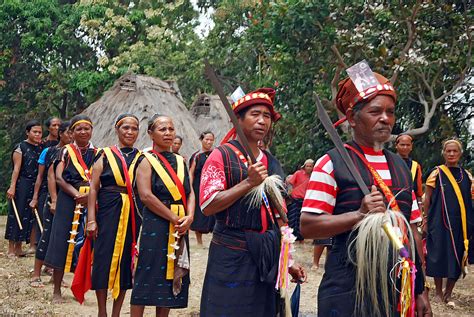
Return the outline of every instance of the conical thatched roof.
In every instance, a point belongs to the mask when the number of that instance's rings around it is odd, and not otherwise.
[[[231,129],[232,125],[224,108],[220,99],[217,95],[213,95],[201,94],[193,104],[190,110],[196,122],[195,127],[199,136],[203,131],[212,131],[215,136],[215,146],[217,146],[225,135]]]
[[[140,133],[136,145],[137,148],[142,149],[151,145],[150,139],[147,133],[147,121],[156,113],[167,115],[173,119],[177,134],[181,135],[184,139],[184,143],[180,153],[189,157],[195,150],[200,148],[199,137],[195,129],[196,123],[191,114],[186,107],[175,82],[166,82],[159,79],[147,76],[131,74],[122,75],[115,83],[100,99],[89,106],[83,113],[87,115],[92,119],[94,126],[92,141],[95,145],[101,147],[113,145],[117,142],[114,127],[115,120],[120,113],[131,113],[136,115],[140,120]]]

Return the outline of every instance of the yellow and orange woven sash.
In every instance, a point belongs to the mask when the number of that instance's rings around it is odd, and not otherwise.
[[[469,240],[467,236],[467,224],[466,209],[462,195],[461,190],[450,170],[446,165],[440,165],[438,168],[442,170],[447,177],[451,184],[455,193],[459,204],[461,216],[462,228],[463,233],[464,251],[463,257],[461,263],[461,270],[464,275],[466,274],[469,246]]]
[[[170,193],[174,200],[176,202],[182,199],[182,196],[177,186],[173,181],[171,177],[162,165],[155,156],[150,153],[144,153],[144,155],[147,159],[155,171],[162,180],[164,184]],[[180,156],[176,154],[177,164],[177,175],[179,180],[183,183],[185,174],[184,159]],[[175,243],[176,239],[174,235],[175,231],[174,225],[170,222],[169,226],[168,245],[168,254],[173,254],[174,250],[171,245]],[[169,209],[180,218],[184,217],[186,213],[183,204],[172,204]],[[174,273],[174,259],[168,257],[167,262],[166,279],[173,279]]]
[[[126,237],[129,219],[130,218],[131,202],[128,193],[121,193],[122,206],[118,225],[109,273],[108,289],[112,290],[112,295],[114,299],[118,298],[120,291],[120,265],[122,258]],[[121,187],[126,187],[126,184],[121,174],[121,169],[118,164],[116,158],[113,154],[110,148],[107,147],[103,149],[111,168],[117,185]],[[134,172],[135,166],[140,155],[138,151],[128,170],[129,178],[133,183]]]
[[[73,147],[74,145],[69,144],[65,146],[65,147],[68,153],[72,163],[78,172],[85,182],[90,182],[90,176],[92,171],[92,167],[90,170],[83,166],[80,162],[76,151]]]

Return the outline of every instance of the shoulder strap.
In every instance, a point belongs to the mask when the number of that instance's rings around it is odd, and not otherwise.
[[[116,182],[118,186],[126,186],[126,185],[122,176],[120,172],[120,169],[117,163],[117,161],[115,157],[112,152],[111,148],[107,147],[103,149],[113,173]]]
[[[439,167],[447,177],[456,195],[459,204],[461,216],[463,236],[465,253],[462,264],[462,269],[464,269],[465,263],[467,259],[466,257],[468,253],[469,245],[469,240],[467,236],[467,224],[466,209],[459,184],[456,181],[449,168],[445,165],[440,165]],[[461,173],[463,172],[461,169]]]
[[[187,199],[183,183],[184,181],[184,163],[181,156],[174,154],[177,160],[177,174],[174,170],[166,158],[160,153],[153,150],[152,151],[160,160],[164,165],[180,193],[183,204],[186,210],[187,208]]]
[[[416,174],[418,166],[418,162],[417,162],[413,160],[412,159],[411,173],[412,177],[412,181],[416,180],[415,179]]]
[[[248,161],[246,157],[243,154],[237,147],[230,143],[226,143],[225,146],[227,146],[232,149],[246,167],[248,167]]]
[[[74,166],[83,179],[84,181],[89,182],[91,178],[91,175],[89,169],[85,163],[80,152],[76,149],[74,145],[69,144],[65,146],[72,162]]]
[[[152,155],[152,154],[148,152],[144,152],[143,154],[145,157],[149,162],[155,171],[163,181],[164,184],[172,196],[175,201],[181,200],[182,196],[176,185],[173,181],[169,174],[167,173],[165,169],[160,163],[157,158]]]

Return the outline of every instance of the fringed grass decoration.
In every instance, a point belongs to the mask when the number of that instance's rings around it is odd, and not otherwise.
[[[266,178],[261,184],[255,187],[246,195],[250,200],[249,204],[253,207],[258,207],[262,205],[262,200],[266,205],[268,202],[266,195],[271,199],[273,207],[278,210],[282,210],[284,205],[284,199],[281,192],[285,191],[285,187],[283,181],[280,176],[276,175],[271,175]]]
[[[414,243],[412,233],[409,225],[402,213],[387,209],[386,213],[370,213],[355,226],[352,233],[355,237],[348,249],[350,261],[356,266],[356,315],[365,316],[391,316],[393,308],[390,303],[395,304],[395,300],[389,296],[395,292],[389,292],[389,287],[396,290],[396,276],[402,274],[403,267],[405,267],[403,278],[407,279],[407,274],[412,273],[413,266],[409,264],[409,271],[406,270],[406,265],[414,262],[399,257],[398,251],[382,228],[385,222],[391,223],[400,239],[402,231],[408,233],[411,249],[411,258],[414,258]],[[405,304],[400,301],[401,306],[412,305],[414,298],[410,301],[413,289],[410,274],[408,284],[402,282],[401,297]],[[405,307],[400,307],[402,314]]]

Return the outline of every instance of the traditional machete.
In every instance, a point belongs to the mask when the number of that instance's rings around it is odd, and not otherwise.
[[[214,71],[207,59],[204,60],[205,68],[205,72],[211,82],[213,87],[216,91],[221,100],[228,115],[242,144],[242,145],[249,156],[252,164],[256,163],[256,159],[251,150],[247,139],[241,127],[238,122],[238,120],[233,110]]]
[[[358,172],[343,143],[337,132],[333,126],[329,117],[321,103],[319,97],[315,94],[314,96],[317,108],[317,113],[320,120],[324,127],[328,133],[330,138],[334,144],[337,150],[341,156],[346,166],[347,167],[357,183],[364,195],[364,196],[370,194],[370,192],[367,187],[361,176]]]

